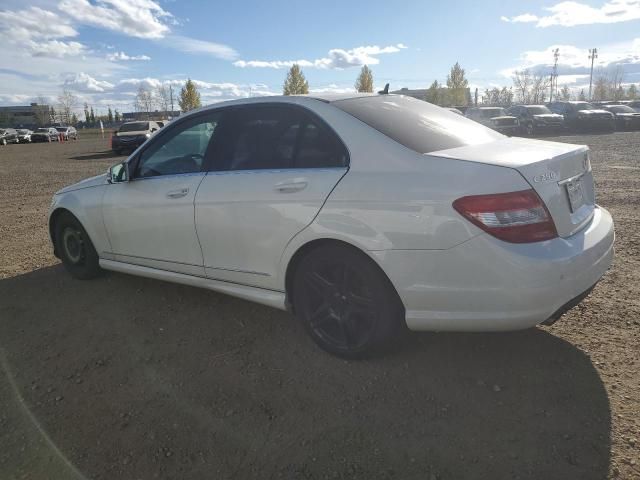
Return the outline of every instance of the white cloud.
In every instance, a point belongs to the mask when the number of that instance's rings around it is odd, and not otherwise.
[[[164,45],[180,51],[188,53],[209,55],[218,58],[230,60],[237,58],[238,54],[232,47],[226,45],[213,42],[205,41],[177,35],[174,35],[167,37],[163,44]]]
[[[152,59],[149,56],[145,55],[137,55],[131,56],[122,51],[113,53],[107,54],[106,58],[111,61],[148,61]]]
[[[383,54],[395,53],[407,48],[403,43],[384,47],[374,46],[361,46],[349,50],[339,49],[333,49],[328,52],[328,56],[313,60],[299,59],[301,60],[277,60],[273,61],[257,60],[246,61],[240,60],[233,62],[235,66],[242,68],[252,67],[253,68],[272,68],[276,69],[289,68],[294,64],[307,68],[332,69],[343,69],[356,66],[369,65],[376,65],[380,62],[377,56]]]
[[[502,21],[515,22],[536,23],[537,27],[563,26],[568,27],[580,25],[617,23],[640,19],[640,0],[611,0],[604,3],[599,7],[595,7],[574,1],[564,1],[544,9],[551,14],[542,16],[527,13],[513,17],[501,17]]]
[[[100,81],[83,72],[79,73],[66,79],[63,85],[67,88],[81,92],[92,93],[101,93],[113,89],[114,85],[106,81]]]
[[[329,85],[317,87],[310,87],[309,91],[311,94],[315,93],[319,94],[326,93],[354,93],[356,89],[352,86],[350,87],[344,86],[340,86],[336,84],[329,84]]]
[[[0,31],[6,39],[16,43],[25,42],[33,40],[46,40],[73,37],[77,36],[78,32],[68,23],[66,19],[53,12],[42,9],[38,7],[33,6],[23,11],[0,11]]]
[[[63,12],[82,24],[91,25],[126,34],[134,37],[155,39],[164,37],[171,30],[165,21],[172,18],[171,14],[163,9],[159,4],[151,0],[98,0],[95,4],[85,0],[62,0],[58,7],[62,13]]]

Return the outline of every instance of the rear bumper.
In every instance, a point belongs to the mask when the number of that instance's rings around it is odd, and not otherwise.
[[[552,318],[575,299],[594,286],[611,265],[614,252],[614,228],[611,216],[605,209],[597,207],[589,224],[571,237],[529,244],[512,244],[501,241],[487,234],[481,234],[449,250],[404,250],[369,252],[387,274],[399,293],[405,307],[407,326],[413,330],[458,331],[497,331],[529,328]]]

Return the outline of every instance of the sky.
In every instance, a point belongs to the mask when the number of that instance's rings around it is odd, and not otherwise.
[[[300,64],[313,92],[350,92],[361,67],[366,64],[373,70],[376,89],[389,82],[392,90],[403,88],[425,88],[435,80],[444,82],[449,69],[457,61],[465,69],[471,87],[512,86],[512,71],[526,68],[544,74],[550,73],[554,49],[559,48],[558,82],[576,92],[589,86],[589,48],[597,47],[596,74],[622,69],[625,84],[640,83],[640,0],[520,1],[377,1],[357,2],[326,0],[322,2],[261,1],[223,2],[200,0],[0,0],[0,105],[20,105],[43,99],[53,103],[64,88],[100,112],[113,107],[122,112],[134,110],[135,93],[141,84],[153,88],[171,84],[176,93],[188,77],[200,88],[203,104],[249,96],[280,94],[287,69],[295,62]]]

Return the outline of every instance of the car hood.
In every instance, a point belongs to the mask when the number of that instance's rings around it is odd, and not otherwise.
[[[134,131],[120,132],[116,132],[116,136],[120,137],[121,136],[143,136],[149,133],[151,132],[149,132],[144,130],[142,131]]]
[[[107,173],[88,178],[76,183],[63,188],[55,193],[56,195],[69,192],[76,190],[93,187],[106,184],[107,182]]]
[[[562,115],[550,113],[551,114],[537,114],[533,115],[533,118],[538,119],[561,119],[565,118]]]
[[[587,110],[580,110],[579,109],[578,114],[596,115],[607,114],[612,115],[611,112],[605,111],[607,110],[597,109],[589,109]]]

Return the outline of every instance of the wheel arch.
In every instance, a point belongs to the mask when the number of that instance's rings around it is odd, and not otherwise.
[[[329,245],[333,245],[348,249],[360,256],[367,258],[373,264],[383,277],[394,294],[403,310],[403,316],[405,308],[400,296],[395,287],[386,273],[375,259],[364,250],[346,241],[333,238],[317,238],[309,241],[300,246],[291,257],[287,265],[285,276],[285,305],[288,311],[293,313],[293,296],[294,294],[293,281],[297,268],[304,257],[319,248]]]

